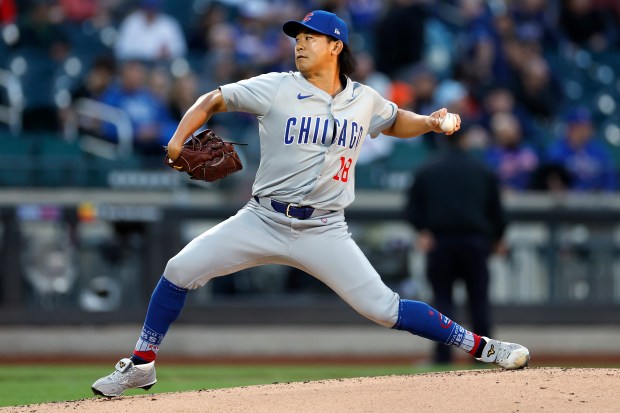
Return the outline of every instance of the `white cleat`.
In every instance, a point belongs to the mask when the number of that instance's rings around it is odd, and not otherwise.
[[[499,341],[483,337],[487,342],[484,348],[481,356],[478,360],[489,363],[493,363],[507,370],[520,369],[527,366],[530,358],[529,350],[525,347],[519,344]]]
[[[123,358],[115,365],[115,371],[108,375],[97,380],[92,386],[92,391],[97,395],[108,397],[113,397],[120,396],[125,390],[135,388],[141,388],[148,391],[156,382],[156,373],[153,361],[147,364],[136,365],[128,358]]]

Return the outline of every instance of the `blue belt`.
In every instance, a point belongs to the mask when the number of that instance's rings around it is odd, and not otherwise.
[[[302,220],[310,218],[315,211],[315,208],[309,207],[305,207],[297,206],[293,204],[279,201],[267,198],[262,198],[269,200],[270,204],[274,211],[281,213],[285,215],[290,218],[296,218]],[[260,204],[259,198],[256,196],[253,198]]]

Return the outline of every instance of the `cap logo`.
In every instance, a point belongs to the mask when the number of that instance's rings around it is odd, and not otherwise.
[[[334,30],[335,34],[341,35],[340,34],[340,32],[337,28]]]
[[[304,16],[303,22],[306,22],[310,20],[313,15],[313,12],[308,13],[305,17]]]

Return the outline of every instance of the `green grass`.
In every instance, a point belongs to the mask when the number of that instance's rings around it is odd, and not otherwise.
[[[401,374],[411,374],[438,371],[437,367],[421,367],[390,365],[192,365],[194,366],[162,364],[157,369],[158,383],[149,393],[155,393],[233,387],[250,385],[326,379]],[[0,406],[11,406],[54,401],[65,401],[93,397],[90,386],[96,379],[111,372],[110,366],[96,365],[25,365],[0,365]],[[129,390],[125,395],[145,394],[144,390]]]

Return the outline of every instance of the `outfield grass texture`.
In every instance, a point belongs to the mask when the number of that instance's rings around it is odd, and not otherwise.
[[[468,368],[469,366],[448,366],[444,368],[433,366],[379,365],[346,365],[324,364],[302,365],[187,365],[167,364],[161,363],[157,368],[158,383],[148,392],[152,394],[168,392],[222,388],[275,383],[309,381],[326,379],[411,374]],[[102,365],[54,364],[0,364],[0,407],[57,401],[63,401],[94,397],[90,388],[91,384],[100,377],[111,373],[113,366]],[[144,390],[127,390],[126,395],[145,394]],[[470,367],[481,368],[479,364]]]

